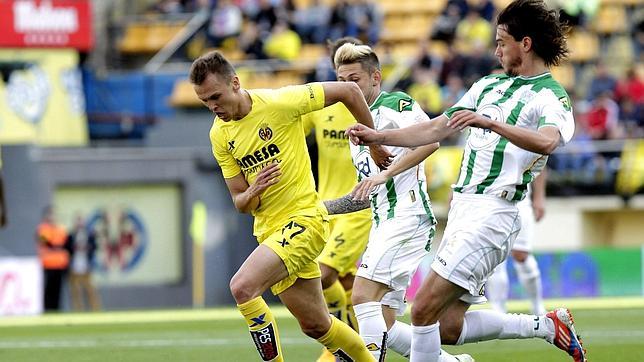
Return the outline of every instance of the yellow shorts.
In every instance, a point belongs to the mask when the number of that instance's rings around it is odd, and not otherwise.
[[[260,243],[269,247],[282,259],[287,269],[289,275],[271,287],[273,294],[278,295],[293,285],[298,278],[307,279],[319,278],[321,274],[319,267],[316,260],[320,253],[323,249],[329,232],[329,222],[321,216],[312,217],[308,216],[296,216],[291,218],[262,241]]]
[[[366,210],[369,212],[361,212],[337,216],[332,218],[330,222],[330,227],[331,231],[328,240],[324,249],[318,258],[318,262],[326,265],[337,271],[341,277],[350,274],[354,275],[357,271],[357,263],[365,249],[367,245],[371,226],[371,210]]]

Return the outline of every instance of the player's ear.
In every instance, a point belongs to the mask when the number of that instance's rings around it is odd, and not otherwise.
[[[376,86],[381,83],[382,78],[382,74],[380,70],[375,70],[372,76],[373,86]]]
[[[521,44],[522,47],[525,53],[532,49],[532,38],[526,36],[522,39]]]
[[[236,75],[234,75],[231,80],[232,89],[235,91],[238,91],[241,87],[240,81],[238,76]]]

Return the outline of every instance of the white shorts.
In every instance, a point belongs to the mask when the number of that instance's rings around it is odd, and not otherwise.
[[[521,220],[521,229],[513,245],[512,250],[521,251],[531,253],[533,248],[534,231],[536,220],[535,222],[534,212],[531,201],[527,198],[517,203]]]
[[[400,313],[404,313],[405,303],[404,298],[406,290],[419,264],[428,253],[435,231],[435,227],[427,215],[411,215],[407,216],[399,216],[382,222],[378,225],[373,224],[366,250],[363,255],[356,275],[363,278],[387,285],[391,290],[382,298],[381,303],[395,309]]]
[[[479,304],[486,302],[484,287],[488,277],[494,270],[508,255],[520,228],[520,219],[518,210],[515,204],[495,196],[478,194],[466,194],[454,193],[448,216],[448,220],[442,241],[432,262],[431,267],[437,274],[455,284],[460,286],[469,292],[460,299],[470,304]]]

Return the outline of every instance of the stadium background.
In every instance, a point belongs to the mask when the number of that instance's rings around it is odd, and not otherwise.
[[[204,1],[167,1],[0,0],[0,145],[9,223],[0,233],[0,315],[35,315],[42,313],[41,288],[34,236],[44,206],[54,204],[60,222],[69,227],[79,211],[91,221],[111,219],[110,242],[118,244],[118,218],[128,219],[138,237],[135,245],[123,245],[116,256],[99,247],[94,275],[105,310],[211,307],[233,304],[227,282],[254,246],[251,217],[237,214],[210,150],[208,133],[213,116],[200,105],[185,77],[191,60],[208,49],[217,48],[234,61],[245,88],[272,87],[333,78],[323,40],[341,35],[354,35],[375,46],[383,64],[385,90],[402,89],[412,94],[429,114],[436,114],[475,79],[492,69],[493,29],[488,21],[494,12],[509,1],[382,0]],[[644,140],[644,68],[644,3],[638,0],[553,1],[575,25],[570,38],[571,58],[552,72],[568,90],[577,113],[578,131],[574,141],[551,157],[545,220],[537,225],[536,254],[541,268],[546,298],[642,297],[644,293]],[[429,191],[442,226],[445,222],[447,189],[456,176],[460,155],[456,138],[428,160]],[[414,279],[409,299],[429,266],[425,261]],[[522,297],[512,267],[512,298]],[[282,19],[299,32],[284,30]],[[71,309],[65,292],[63,310]]]

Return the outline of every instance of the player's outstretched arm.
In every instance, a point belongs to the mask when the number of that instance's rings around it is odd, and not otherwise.
[[[560,136],[559,129],[555,127],[542,127],[537,131],[512,125],[506,123],[494,121],[480,114],[467,110],[461,110],[454,113],[448,124],[452,129],[463,130],[469,126],[489,129],[507,139],[515,145],[523,149],[536,153],[547,155],[553,152],[559,144],[560,140]]]
[[[403,156],[395,162],[387,169],[376,175],[368,177],[359,182],[354,188],[351,194],[355,200],[368,200],[368,197],[372,190],[377,186],[385,183],[391,178],[421,163],[422,162],[439,148],[439,143],[434,143],[432,144],[419,147]]]
[[[333,200],[327,200],[323,202],[327,210],[330,215],[337,214],[344,214],[358,211],[366,209],[370,207],[369,200],[355,200],[351,194],[348,194],[344,196]]]
[[[338,102],[342,102],[358,122],[372,129],[375,128],[371,114],[362,92],[356,83],[352,82],[324,82],[322,83],[325,94],[325,107]],[[370,154],[378,166],[384,169],[390,165],[393,155],[383,147],[375,145],[370,147]]]
[[[237,210],[243,213],[250,213],[258,208],[261,200],[260,197],[268,187],[277,183],[281,174],[278,164],[271,163],[258,172],[255,182],[249,185],[241,173],[236,176],[225,180],[235,206]]]
[[[457,131],[457,130],[447,127],[448,118],[444,115],[441,115],[428,122],[424,122],[400,129],[377,131],[365,127],[359,124],[354,125],[348,128],[347,133],[352,143],[359,145],[369,145],[378,144],[407,147],[416,147],[439,142]]]

